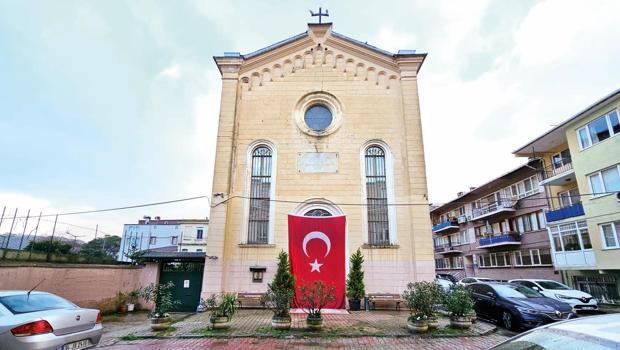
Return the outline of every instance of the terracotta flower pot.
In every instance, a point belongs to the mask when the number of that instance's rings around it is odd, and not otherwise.
[[[467,329],[471,328],[472,324],[470,316],[451,316],[450,319],[450,323],[453,328],[466,329]]]
[[[154,331],[161,331],[165,330],[170,327],[172,322],[172,318],[169,316],[165,316],[167,317],[154,318],[150,318],[151,325],[151,329]]]
[[[211,316],[210,319],[211,324],[213,329],[228,329],[230,326],[230,321],[229,317],[225,316]]]
[[[439,319],[436,317],[432,317],[428,319],[428,329],[432,330],[433,329],[437,329],[439,326]]]
[[[320,317],[308,317],[306,320],[307,327],[311,330],[319,330],[323,328],[323,319]]]
[[[416,333],[423,333],[427,331],[428,331],[429,327],[428,321],[426,320],[408,320],[407,323],[407,327],[411,332]]]
[[[271,324],[273,329],[282,330],[289,330],[291,327],[291,318],[290,316],[286,317],[276,317],[274,316],[271,321]]]

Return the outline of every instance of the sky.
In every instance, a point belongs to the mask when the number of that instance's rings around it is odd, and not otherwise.
[[[310,9],[327,8],[335,31],[387,50],[412,49],[429,54],[418,77],[430,202],[441,203],[453,199],[457,192],[485,183],[521,163],[511,152],[620,86],[620,26],[618,20],[620,1],[523,0],[515,1],[391,1],[387,3],[356,1],[138,1],[34,1],[0,0],[0,208],[7,206],[0,232],[8,232],[16,207],[19,216],[57,213],[141,204],[210,194],[219,108],[220,77],[212,57],[227,51],[250,52],[306,30]],[[105,213],[60,217],[57,232],[69,231],[87,240],[97,234],[121,234],[123,223],[134,223],[144,215],[172,218],[202,218],[208,215],[207,199],[175,204]],[[18,219],[13,232],[33,231],[37,220]],[[44,216],[38,232],[51,232],[53,218]]]

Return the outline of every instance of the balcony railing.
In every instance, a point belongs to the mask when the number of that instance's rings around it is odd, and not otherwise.
[[[574,217],[580,216],[585,214],[582,203],[578,203],[573,205],[562,208],[557,210],[549,211],[545,213],[546,221],[549,222],[557,221],[569,218]]]
[[[438,233],[436,232],[446,231],[459,228],[458,223],[456,220],[448,220],[433,226],[432,228],[432,232]]]
[[[572,162],[567,162],[557,168],[555,164],[551,164],[551,165],[546,167],[544,170],[543,174],[545,179],[551,178],[569,172],[573,170]]]
[[[494,214],[499,213],[505,211],[514,211],[512,200],[504,199],[499,201],[495,201],[483,204],[480,208],[473,209],[472,214],[472,219],[474,220],[494,215]]]
[[[460,253],[462,252],[460,248],[451,244],[447,244],[443,246],[443,252],[444,254],[451,253]]]
[[[482,248],[492,247],[506,245],[520,245],[521,238],[519,234],[511,232],[495,236],[482,238],[479,239],[479,247]]]

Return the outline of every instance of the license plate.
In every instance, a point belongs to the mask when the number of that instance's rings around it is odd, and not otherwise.
[[[91,340],[87,339],[83,339],[85,340],[82,340],[66,344],[62,347],[61,346],[61,350],[79,350],[87,348],[92,346]]]
[[[594,307],[582,307],[582,310],[594,310]]]

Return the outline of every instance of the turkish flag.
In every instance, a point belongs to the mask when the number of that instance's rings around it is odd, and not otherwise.
[[[296,299],[298,306],[300,301],[299,286],[308,285],[320,280],[327,286],[331,285],[335,286],[335,301],[328,303],[324,308],[331,309],[345,309],[345,234],[346,216],[320,217],[311,217],[288,215],[289,233],[289,252],[292,272],[296,279]]]

